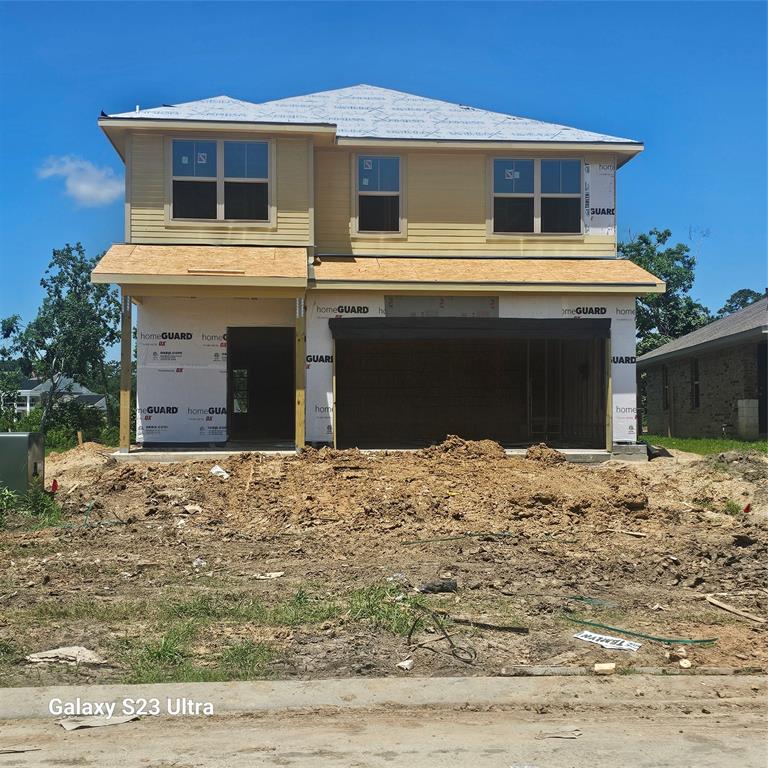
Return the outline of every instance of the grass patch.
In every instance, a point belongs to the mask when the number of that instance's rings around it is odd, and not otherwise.
[[[183,619],[201,621],[220,621],[249,622],[267,626],[295,626],[319,623],[341,615],[345,609],[343,603],[334,599],[326,599],[314,597],[304,588],[299,588],[291,597],[272,606],[268,606],[256,599],[231,594],[215,595],[201,595],[179,603],[168,603],[161,610],[161,616],[170,619]]]
[[[745,441],[732,439],[712,438],[679,438],[648,434],[641,436],[643,440],[653,445],[668,448],[704,455],[711,455],[734,450],[742,452],[751,451],[757,451],[768,454],[768,441]]]
[[[37,603],[34,607],[29,610],[28,615],[40,621],[51,620],[92,620],[106,623],[120,621],[129,621],[146,615],[150,609],[147,603],[140,601],[103,602],[94,599],[78,598],[72,598],[66,601],[45,601]]]
[[[200,628],[194,621],[172,625],[161,637],[138,643],[125,639],[120,642],[120,654],[128,670],[124,680],[129,683],[145,684],[168,682],[214,682],[219,681],[261,679],[271,676],[269,665],[276,657],[276,653],[272,647],[266,644],[247,641],[238,642],[228,647],[219,655],[202,664],[193,657],[188,645],[197,637]]]
[[[425,606],[425,601],[422,596],[408,594],[403,596],[402,590],[396,586],[388,586],[374,585],[353,591],[350,595],[348,607],[349,615],[352,620],[368,620],[376,627],[386,630],[394,634],[402,636],[406,635],[411,627],[417,614],[413,609],[417,606]]]

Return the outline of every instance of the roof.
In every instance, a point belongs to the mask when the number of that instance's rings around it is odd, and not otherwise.
[[[19,390],[23,395],[37,396],[49,391],[51,388],[51,381],[33,377],[31,378],[23,378]],[[70,377],[63,376],[58,379],[57,388],[60,391],[65,391],[71,394],[78,395],[89,395],[93,394],[91,390],[75,381]]]
[[[554,291],[631,293],[636,295],[664,291],[664,283],[627,259],[491,258],[388,257],[323,257],[312,267],[317,288],[336,288],[422,290],[426,289],[516,291],[550,292]]]
[[[276,247],[258,246],[126,245],[120,244],[111,246],[92,271],[91,278],[94,283],[199,285],[214,286],[252,286],[305,288],[307,283],[307,249],[303,247]]]
[[[633,140],[447,102],[371,85],[362,84],[349,87],[259,103],[248,102],[223,95],[196,101],[103,116],[104,120],[144,120],[283,124],[313,126],[335,126],[337,137],[350,138],[520,142],[634,144],[641,148],[641,143]]]
[[[764,298],[722,319],[713,322],[663,345],[637,359],[638,366],[689,354],[695,350],[743,343],[750,340],[768,337],[768,298]]]

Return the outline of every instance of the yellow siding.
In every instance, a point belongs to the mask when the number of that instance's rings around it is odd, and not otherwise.
[[[129,156],[130,196],[130,242],[138,244],[151,243],[218,244],[310,245],[312,239],[310,219],[311,197],[310,188],[311,144],[308,139],[277,139],[275,150],[277,227],[270,230],[230,224],[196,223],[189,225],[178,223],[167,224],[165,216],[165,202],[166,188],[164,154],[164,136],[157,134],[133,134]]]
[[[610,256],[615,254],[615,236],[572,236],[535,235],[531,236],[488,236],[486,211],[489,204],[488,185],[486,178],[488,157],[483,153],[458,152],[449,154],[420,151],[404,153],[404,208],[407,219],[407,237],[371,237],[354,235],[352,231],[353,201],[352,196],[352,153],[344,150],[317,150],[315,177],[316,246],[319,253],[431,255],[471,256],[476,255],[551,256]]]

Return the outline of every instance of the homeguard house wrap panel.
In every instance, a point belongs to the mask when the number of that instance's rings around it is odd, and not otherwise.
[[[145,297],[138,309],[137,340],[137,406],[136,437],[137,443],[206,443],[227,441],[227,328],[232,327],[279,326],[293,328],[295,312],[295,300],[263,299],[200,299]],[[271,371],[264,369],[260,374],[268,378]]]

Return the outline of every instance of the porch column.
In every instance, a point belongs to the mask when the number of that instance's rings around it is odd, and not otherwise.
[[[119,452],[128,453],[130,449],[131,378],[132,338],[132,309],[131,298],[123,292],[122,296],[121,319],[120,362],[120,397],[119,420]]]
[[[613,450],[613,401],[612,378],[611,345],[611,339],[609,335],[605,340],[605,349],[606,361],[605,365],[606,377],[606,437],[606,450],[611,454]]]
[[[27,394],[26,399],[26,414],[29,414],[31,410],[31,396]]]
[[[295,447],[297,452],[301,452],[305,445],[305,412],[306,350],[306,323],[304,298],[296,298],[295,341]]]

